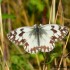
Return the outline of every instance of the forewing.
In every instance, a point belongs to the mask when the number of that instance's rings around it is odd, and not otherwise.
[[[31,30],[31,28],[29,27],[22,27],[17,29],[16,29],[7,34],[8,39],[12,42],[18,45],[23,45],[25,43],[25,39],[23,35],[26,33],[30,32]]]
[[[55,41],[55,42],[59,40],[61,40],[67,35],[68,31],[68,29],[64,26],[60,26],[56,24],[46,24],[48,25],[43,25],[42,29],[43,28],[47,33],[47,36],[51,38],[51,40]],[[50,31],[51,31],[51,32],[50,33]]]
[[[41,49],[39,49],[43,52],[51,52],[49,51],[53,50],[54,46],[55,46],[55,42],[59,40],[62,40],[64,37],[64,35],[65,37],[68,32],[68,30],[65,26],[61,26],[54,24],[48,24],[46,25],[41,25],[41,29],[42,28],[44,33],[42,35],[40,39],[40,43]]]
[[[7,34],[8,39],[12,42],[17,45],[23,45],[24,46],[24,50],[30,53],[34,53],[38,52],[39,49],[37,48],[38,46],[37,40],[33,34],[31,36],[31,33],[33,29],[33,27],[20,27],[22,28],[15,29],[15,30],[10,32],[10,33]]]

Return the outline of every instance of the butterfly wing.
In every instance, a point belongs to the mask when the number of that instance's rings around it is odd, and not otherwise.
[[[18,45],[23,45],[25,42],[25,40],[23,36],[24,34],[30,32],[31,30],[31,28],[29,27],[22,27],[17,29],[16,29],[7,34],[8,39],[12,42]]]
[[[41,49],[39,49],[43,52],[48,52],[52,50],[54,48],[55,44],[53,44],[59,40],[62,40],[64,37],[64,35],[65,37],[68,32],[67,28],[65,26],[61,26],[54,24],[48,24],[46,25],[40,25],[43,31],[44,29],[45,33],[43,33],[40,39],[40,43]]]
[[[34,35],[36,34],[32,34],[33,30],[35,26],[35,25],[32,27],[22,27],[10,32],[11,33],[7,33],[9,34],[7,35],[10,41],[18,45],[24,45],[24,50],[30,53],[35,53],[39,51],[39,50],[43,52],[48,52],[52,50],[54,48],[55,44],[54,44],[59,38],[59,40],[63,38],[67,33],[68,32],[66,28],[67,27],[61,26],[59,26],[55,24],[49,24],[45,25],[40,25],[42,32],[41,36],[39,36],[40,38],[39,37],[40,41],[39,39],[40,45],[38,45],[38,40],[36,36]]]
[[[18,45],[24,45],[24,50],[30,53],[33,53],[38,52],[38,47],[37,49],[38,43],[37,45],[37,40],[33,34],[31,36],[31,33],[34,27],[20,27],[22,28],[15,29],[15,30],[10,32],[10,33],[7,34],[8,39],[12,42]],[[34,24],[34,26],[35,26],[35,25]]]
[[[65,26],[61,26],[56,24],[46,24],[48,25],[44,25],[43,28],[45,30],[46,30],[48,36],[49,36],[55,41],[61,40],[67,35],[68,31],[68,30]],[[52,31],[53,35],[51,36],[50,32],[47,31]]]

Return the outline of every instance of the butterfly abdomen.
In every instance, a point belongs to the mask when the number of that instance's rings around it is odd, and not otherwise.
[[[38,46],[40,46],[40,30],[38,26],[36,28],[36,34],[37,38],[36,36],[37,40]]]

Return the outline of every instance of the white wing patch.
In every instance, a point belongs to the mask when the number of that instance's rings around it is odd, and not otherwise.
[[[38,38],[37,40],[38,36],[37,38],[34,34],[31,34],[32,30],[37,27],[36,26],[35,24],[33,27],[22,27],[10,32],[10,33],[7,34],[9,40],[14,43],[18,45],[23,45],[24,46],[24,50],[30,53],[37,53],[39,51],[45,52],[49,52],[52,51],[55,46],[55,42],[59,41],[57,40],[62,40],[64,37],[64,35],[65,37],[68,32],[68,29],[66,27],[57,25],[56,24],[52,24],[42,25],[40,23],[39,27],[43,30],[44,30],[45,33],[42,33],[42,34],[39,39],[40,45],[38,45],[38,40],[37,42]]]
[[[32,30],[32,26],[31,28],[25,27],[21,27],[23,28],[19,28],[13,31],[11,31],[11,32],[7,34],[8,39],[12,42],[18,45],[24,45],[24,49],[28,52],[30,53],[34,53],[39,51],[38,48],[35,47],[38,47],[37,40],[34,35],[31,35],[30,37],[30,33]]]

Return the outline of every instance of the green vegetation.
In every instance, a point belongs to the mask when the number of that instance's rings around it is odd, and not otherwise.
[[[57,42],[55,47],[53,51],[46,53],[39,52],[36,54],[30,54],[24,51],[23,46],[17,46],[10,42],[7,37],[7,33],[10,31],[15,29],[19,27],[27,26],[31,26],[38,23],[39,24],[41,23],[42,24],[55,23],[60,25],[64,25],[68,27],[69,29],[70,27],[70,1],[64,0],[57,0],[59,1],[55,0],[0,0],[0,70],[56,70],[54,69],[59,70],[63,67],[64,69],[62,70],[66,70],[70,69],[70,42],[69,33],[68,36],[64,39],[62,40],[64,41]],[[53,9],[54,11],[52,14]],[[52,5],[55,4],[54,6]],[[57,2],[54,2],[55,1]]]

